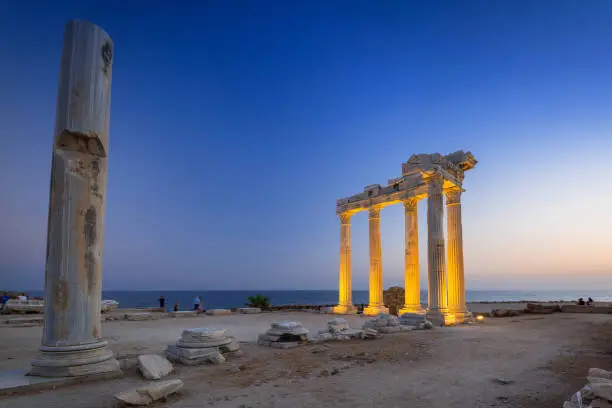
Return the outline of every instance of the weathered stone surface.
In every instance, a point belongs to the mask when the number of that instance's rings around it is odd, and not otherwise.
[[[121,370],[128,371],[133,369],[137,367],[138,365],[138,358],[124,358],[118,360],[119,364]]]
[[[220,359],[216,356],[222,354],[237,356],[241,354],[239,347],[239,343],[223,329],[206,327],[202,328],[185,329],[176,344],[168,346],[166,350],[166,354],[171,361],[177,362],[188,365],[194,365],[208,363],[219,363]]]
[[[224,309],[208,309],[210,310],[206,310],[206,315],[213,316],[225,316],[234,314],[230,311],[232,310]]]
[[[606,382],[598,382],[589,384],[592,391],[595,396],[601,398],[605,400],[612,401],[612,381],[608,381]]]
[[[217,353],[213,353],[208,356],[208,361],[212,364],[223,364],[226,360],[224,356],[219,352],[215,352]]]
[[[154,401],[159,400],[179,391],[183,388],[183,381],[176,379],[174,380],[162,381],[150,383],[144,386],[139,387],[117,394],[114,397],[117,403],[121,405],[141,406],[148,405]]]
[[[239,308],[238,311],[239,313],[244,314],[256,314],[261,313],[261,309],[260,308],[252,307],[249,307],[245,308]]]
[[[608,379],[612,379],[612,372],[598,368],[590,368],[588,372],[588,377],[601,378]]]
[[[158,355],[142,355],[138,357],[138,367],[140,372],[145,379],[152,380],[157,380],[171,373],[173,369],[172,364],[165,358]]]
[[[170,317],[178,318],[183,317],[198,317],[199,315],[200,314],[196,311],[179,311],[175,312],[169,312],[168,315]]]
[[[154,313],[142,312],[138,312],[140,313],[126,313],[124,316],[126,320],[133,321],[152,320],[156,320],[162,317],[158,314]]]
[[[416,326],[417,324],[424,323],[426,319],[425,315],[414,313],[405,313],[400,316],[398,320],[401,325]]]
[[[113,44],[111,38],[99,27],[89,22],[72,20],[67,24],[64,35],[52,152],[45,280],[44,322],[41,351],[32,362],[31,375],[58,377],[120,372],[118,363],[102,338],[100,313],[102,296],[101,292],[104,221],[108,152],[112,59]]]

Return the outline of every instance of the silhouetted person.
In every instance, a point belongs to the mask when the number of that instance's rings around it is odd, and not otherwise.
[[[595,302],[594,301],[590,296],[587,301],[587,305],[591,305]]]
[[[164,296],[162,296],[158,299],[159,301],[159,307],[163,309],[165,308],[165,300]]]
[[[585,302],[583,298],[582,297],[578,299],[578,305],[585,305]]]
[[[179,303],[177,300],[174,305],[174,312],[178,312],[179,308]]]

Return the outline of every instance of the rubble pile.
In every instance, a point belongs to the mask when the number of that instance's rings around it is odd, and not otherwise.
[[[363,326],[363,329],[372,329],[376,330],[381,333],[392,333],[410,331],[414,329],[414,327],[409,325],[401,325],[399,319],[395,316],[390,314],[384,313],[380,313],[373,319],[366,321]]]
[[[571,396],[569,400],[564,402],[563,408],[599,408],[612,407],[612,372],[597,368],[591,368],[588,372],[587,379],[588,383],[581,389]]]
[[[350,328],[349,324],[346,319],[337,317],[329,321],[326,329],[319,330],[317,336],[309,340],[312,343],[322,343],[322,342],[335,340],[344,341],[354,339],[380,338],[380,336],[377,330],[370,330],[366,333],[363,329],[356,329]]]

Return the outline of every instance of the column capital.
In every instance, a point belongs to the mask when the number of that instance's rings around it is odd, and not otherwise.
[[[406,212],[412,212],[417,210],[418,204],[419,199],[415,197],[412,197],[402,201]]]
[[[376,218],[380,218],[380,210],[383,208],[379,206],[373,206],[369,208],[368,213],[368,218],[371,219]]]
[[[444,192],[446,196],[446,204],[447,206],[460,205],[461,203],[461,193],[464,191],[458,188],[451,188],[453,189],[449,189]]]
[[[432,169],[430,170],[425,170],[421,171],[421,175],[423,180],[425,183],[429,183],[442,182],[443,180],[443,174],[437,169]]]
[[[351,218],[353,214],[349,212],[344,212],[346,213],[342,213],[338,214],[338,216],[341,222],[341,224],[350,224],[350,218]]]

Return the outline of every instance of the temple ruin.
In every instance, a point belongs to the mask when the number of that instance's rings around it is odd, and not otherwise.
[[[402,176],[390,180],[385,188],[378,184],[366,186],[363,193],[337,200],[336,211],[341,223],[340,238],[339,300],[334,313],[354,313],[356,309],[352,302],[351,246],[350,222],[352,214],[368,210],[370,263],[369,282],[369,304],[363,313],[372,316],[389,310],[383,304],[382,252],[380,226],[380,210],[386,206],[402,203],[405,209],[405,302],[398,314],[409,313],[427,314],[428,319],[445,324],[462,323],[470,314],[466,306],[461,213],[461,194],[465,191],[462,187],[465,172],[474,168],[477,162],[472,154],[461,150],[445,156],[438,154],[415,154],[406,162],[402,164]],[[419,201],[427,197],[428,255],[428,309],[421,308],[420,297],[417,208]],[[444,198],[446,195],[447,223],[447,244],[443,232]]]

